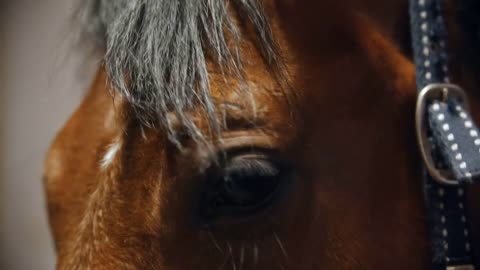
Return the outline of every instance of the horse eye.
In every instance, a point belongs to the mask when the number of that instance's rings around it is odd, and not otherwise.
[[[245,155],[235,157],[227,161],[224,166],[209,175],[211,182],[202,199],[201,206],[201,214],[203,218],[212,219],[223,216],[248,216],[256,213],[268,206],[279,192],[281,186],[285,179],[285,167],[263,155]]]

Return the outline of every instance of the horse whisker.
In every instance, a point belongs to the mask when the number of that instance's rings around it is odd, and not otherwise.
[[[289,259],[289,257],[286,251],[282,242],[276,233],[275,232],[273,233],[275,240],[280,248],[283,255],[286,261],[290,260]]]
[[[228,250],[232,264],[232,268],[233,270],[237,270],[237,269],[234,256],[233,253],[233,249],[230,243],[227,243],[228,249]]]
[[[240,251],[240,262],[239,266],[240,270],[243,269],[244,261],[244,244],[242,243]]]
[[[221,248],[212,232],[210,231],[208,231],[208,235],[210,239],[215,247],[221,254],[225,254],[224,250]]]
[[[256,268],[257,262],[258,264],[259,251],[258,247],[256,243],[254,243],[253,246],[253,268]]]

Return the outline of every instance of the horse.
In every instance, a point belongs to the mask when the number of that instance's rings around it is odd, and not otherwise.
[[[429,269],[432,258],[422,184],[421,160],[415,138],[414,111],[416,98],[415,71],[409,34],[408,3],[404,0],[323,0],[238,0],[120,0],[84,0],[78,16],[83,20],[83,35],[103,57],[96,76],[85,98],[53,141],[45,162],[44,182],[50,223],[57,254],[57,269],[160,269],[165,270],[224,269]],[[471,99],[473,119],[480,120],[479,18],[480,6],[473,0],[445,1],[445,19],[448,26],[452,80],[465,88]],[[479,187],[468,189],[472,229],[480,227],[480,200],[474,193]],[[480,233],[471,230],[474,242],[480,243]],[[475,258],[480,263],[480,255],[476,249]]]

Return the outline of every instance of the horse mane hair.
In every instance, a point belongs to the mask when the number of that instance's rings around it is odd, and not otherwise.
[[[240,46],[242,41],[241,30],[234,22],[232,10],[243,24],[249,23],[255,34],[258,48],[266,63],[274,70],[282,66],[274,38],[260,0],[82,0],[82,7],[78,14],[83,23],[83,32],[91,40],[95,40],[96,47],[105,52],[104,63],[113,89],[120,92],[131,103],[136,115],[146,124],[154,126],[158,124],[167,130],[170,139],[178,143],[176,134],[169,113],[173,113],[183,127],[182,132],[195,139],[203,138],[202,134],[186,113],[195,106],[201,105],[212,131],[219,131],[220,127],[214,103],[210,94],[207,59],[221,68],[221,72],[231,74],[244,81],[242,67]],[[480,78],[480,19],[480,2],[476,0],[461,0],[457,6],[457,16],[465,42],[467,55],[465,60]]]
[[[186,113],[194,107],[200,104],[211,130],[217,131],[221,129],[213,101],[210,94],[207,59],[220,67],[224,76],[227,73],[243,80],[240,45],[242,41],[241,30],[234,21],[232,11],[236,14],[243,24],[248,23],[255,34],[257,46],[263,58],[270,67],[279,66],[279,57],[267,18],[260,0],[241,0],[237,1],[217,0],[84,0],[78,14],[83,24],[84,33],[95,40],[98,47],[105,52],[104,63],[113,89],[120,92],[133,106],[135,113],[144,123],[154,126],[158,124],[168,131],[169,138],[178,143],[176,134],[169,113],[173,113],[183,126],[182,132],[196,139],[203,138],[202,134]]]

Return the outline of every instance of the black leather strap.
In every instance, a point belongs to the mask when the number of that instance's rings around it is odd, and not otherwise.
[[[455,179],[461,182],[471,182],[475,179],[478,180],[480,171],[480,133],[473,123],[472,119],[466,111],[463,106],[459,106],[460,103],[451,99],[449,103],[440,102],[436,102],[429,108],[428,117],[434,143],[440,148],[440,154],[448,167],[453,173]]]
[[[458,181],[459,185],[445,185],[432,178],[428,173],[424,172],[424,190],[426,207],[431,237],[432,255],[432,269],[475,269],[473,264],[469,228],[464,191],[465,185],[480,178],[480,133],[469,115],[465,105],[462,100],[447,95],[440,99],[428,100],[424,116],[428,121],[428,131],[432,154],[436,168],[452,172],[454,180]],[[416,80],[419,91],[434,83],[450,83],[448,72],[447,33],[443,15],[443,0],[410,0],[411,33],[416,69]]]

